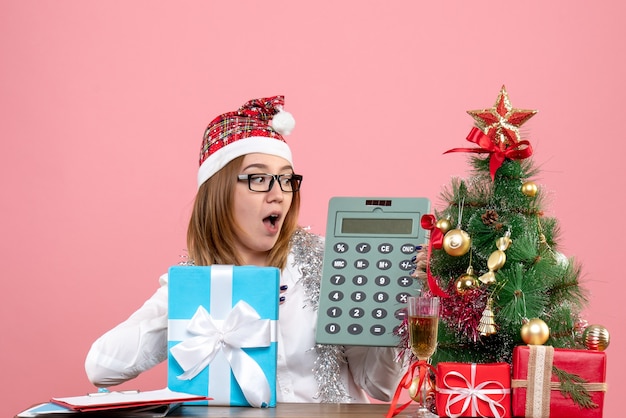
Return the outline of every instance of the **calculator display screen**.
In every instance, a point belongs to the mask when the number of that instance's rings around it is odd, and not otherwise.
[[[413,219],[379,219],[357,218],[343,218],[341,225],[341,232],[349,234],[378,234],[382,235],[405,234],[411,234],[413,227]]]

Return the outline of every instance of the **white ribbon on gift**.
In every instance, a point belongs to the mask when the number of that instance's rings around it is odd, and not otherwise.
[[[261,319],[258,313],[245,301],[241,300],[233,307],[224,320],[214,320],[203,306],[199,306],[189,323],[186,329],[188,333],[194,336],[183,341],[170,349],[171,354],[185,372],[177,378],[183,380],[191,380],[212,362],[221,352],[227,361],[246,399],[251,406],[260,407],[269,405],[271,395],[269,383],[261,367],[242,348],[265,347],[270,346],[272,336],[271,323],[270,319]]]
[[[492,413],[494,418],[502,418],[506,412],[506,408],[500,403],[511,390],[506,388],[499,381],[486,381],[476,385],[476,363],[471,363],[470,382],[461,373],[454,371],[447,373],[443,378],[443,383],[446,387],[437,389],[441,394],[448,395],[448,399],[446,405],[446,413],[448,417],[455,418],[460,417],[470,407],[471,416],[478,414],[482,417],[487,417],[479,411],[478,402],[480,400],[488,404]],[[450,376],[455,376],[461,378],[465,383],[467,387],[452,387],[447,384],[446,378]],[[462,401],[464,402],[461,411],[454,415],[450,410],[451,406]],[[497,401],[488,397],[488,395],[496,395],[501,393],[502,397]],[[494,384],[500,387],[500,389],[493,388],[489,389],[484,388],[490,384]]]

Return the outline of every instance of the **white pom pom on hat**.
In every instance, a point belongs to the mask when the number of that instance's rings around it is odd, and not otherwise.
[[[290,149],[283,137],[290,134],[295,126],[295,119],[290,113],[283,110],[284,102],[284,96],[273,96],[273,97],[250,100],[234,112],[229,112],[216,117],[208,126],[205,131],[201,148],[199,161],[200,165],[198,172],[198,187],[231,161],[237,157],[251,153],[262,153],[279,156],[283,158],[293,165],[292,156]]]
[[[278,108],[278,112],[273,118],[271,122],[272,128],[282,135],[290,135],[292,131],[295,127],[295,120],[291,113],[283,110],[282,106]]]

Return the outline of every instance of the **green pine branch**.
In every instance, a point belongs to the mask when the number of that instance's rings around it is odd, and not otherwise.
[[[553,366],[553,372],[557,377],[560,383],[560,392],[563,396],[571,398],[576,404],[583,408],[588,409],[596,408],[599,406],[592,400],[591,396],[583,384],[588,382],[586,380],[577,375],[569,373],[563,370]]]
[[[579,279],[581,272],[581,267],[573,258],[558,265],[560,268],[559,274],[555,279],[553,284],[550,289],[549,295],[551,303],[555,304],[565,299],[581,310],[588,302],[588,296],[586,290],[580,286]]]
[[[525,269],[521,263],[517,263],[499,271],[497,279],[503,283],[496,302],[499,309],[496,313],[497,321],[513,324],[519,328],[523,319],[528,318],[539,317],[544,311],[548,301],[543,284],[541,276],[537,275],[534,269]]]

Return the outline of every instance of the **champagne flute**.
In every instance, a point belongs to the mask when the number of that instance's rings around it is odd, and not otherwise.
[[[412,351],[418,360],[429,362],[437,347],[437,341],[439,314],[439,297],[409,297],[407,301],[409,336]],[[423,418],[438,417],[427,409],[425,403],[427,391],[426,380],[422,384],[422,395],[416,415],[416,417]],[[428,370],[425,375],[428,376]]]

